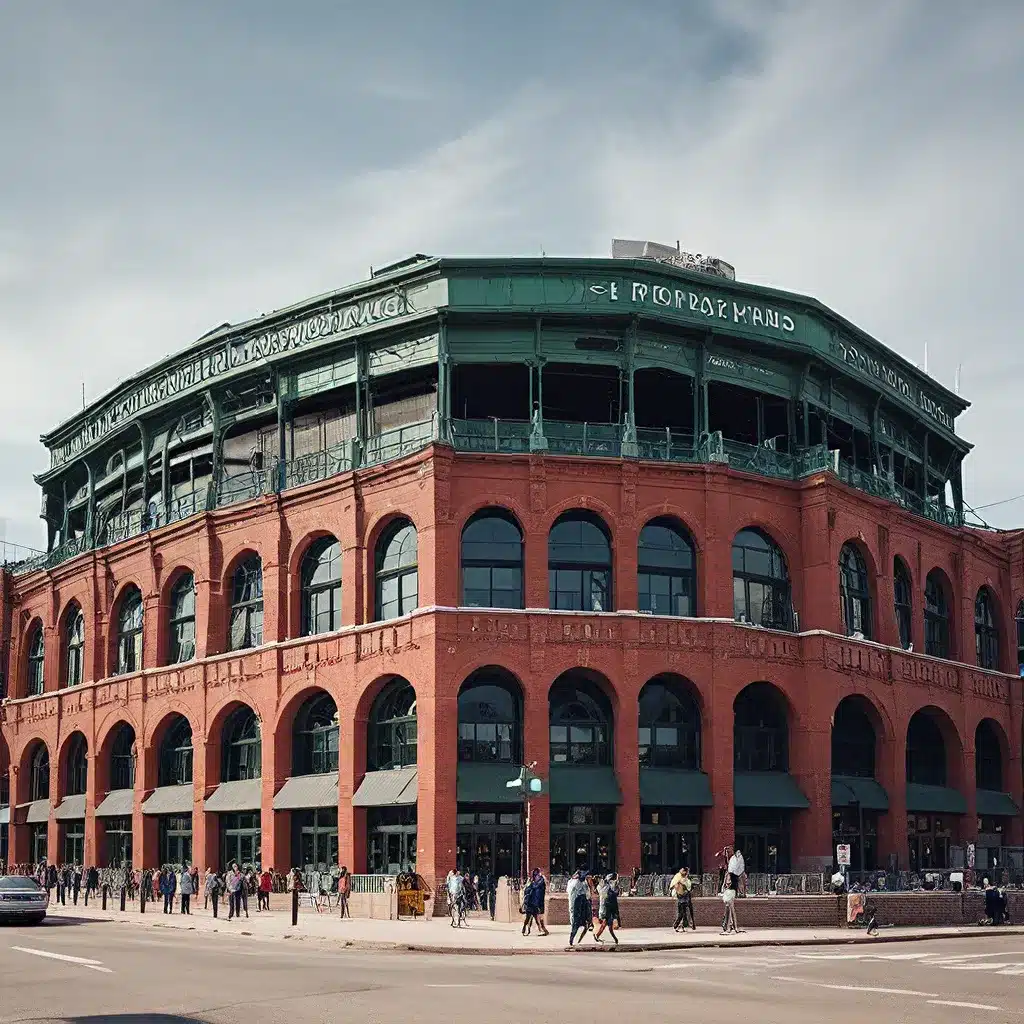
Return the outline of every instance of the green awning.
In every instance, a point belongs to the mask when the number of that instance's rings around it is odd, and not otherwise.
[[[808,809],[811,803],[799,789],[795,781],[787,772],[736,772],[734,776],[734,806],[740,808],[789,809]]]
[[[461,803],[503,803],[520,804],[523,798],[521,789],[510,789],[505,786],[507,782],[518,777],[521,769],[517,765],[488,763],[459,763],[457,770],[457,800]]]
[[[978,815],[1004,817],[1012,817],[1019,814],[1019,809],[1008,793],[988,790],[978,789],[976,793],[976,811]]]
[[[582,766],[555,764],[550,766],[550,801],[555,804],[622,804],[622,795],[613,768],[609,766]]]
[[[652,806],[703,807],[713,806],[713,802],[709,777],[704,772],[649,768],[640,768],[639,777],[639,788],[641,804]]]
[[[860,805],[862,809],[873,811],[888,811],[889,801],[886,791],[876,780],[869,778],[833,775],[831,782],[831,802],[833,807]]]
[[[906,787],[906,806],[908,812],[961,814],[965,814],[967,810],[966,800],[960,792],[949,787],[908,783]]]

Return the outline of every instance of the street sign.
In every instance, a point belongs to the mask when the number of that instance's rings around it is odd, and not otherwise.
[[[849,844],[840,844],[836,846],[837,858],[837,865],[844,867],[849,867],[851,863],[851,848]]]

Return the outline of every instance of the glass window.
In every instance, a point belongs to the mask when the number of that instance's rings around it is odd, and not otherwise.
[[[31,761],[30,796],[31,801],[48,799],[50,794],[50,765],[48,751],[45,745],[39,744],[33,753]]]
[[[865,561],[854,545],[848,543],[843,546],[840,556],[840,593],[843,624],[847,635],[859,634],[868,639],[872,638],[870,583]]]
[[[700,770],[700,716],[695,700],[685,688],[670,681],[655,678],[644,685],[639,697],[639,763],[641,767],[668,768],[691,770]]]
[[[45,645],[43,629],[41,625],[36,625],[29,636],[28,653],[27,692],[29,696],[41,695],[44,691],[45,685],[44,669],[45,665]]]
[[[413,688],[405,679],[397,678],[387,685],[375,702],[370,716],[368,743],[368,762],[370,770],[383,770],[417,765],[417,735],[416,696]]]
[[[908,783],[945,786],[947,777],[945,743],[942,733],[935,721],[928,713],[919,710],[912,718],[908,727],[906,757],[906,778]]]
[[[137,588],[130,586],[121,600],[118,619],[117,674],[139,672],[143,666],[143,604],[141,594]]]
[[[302,591],[302,634],[308,636],[331,632],[341,627],[341,586],[342,580],[341,551],[339,542],[334,537],[324,537],[312,544],[303,559],[301,569]],[[260,617],[262,622],[262,601]]]
[[[837,707],[833,721],[831,743],[831,770],[833,775],[855,776],[873,778],[875,773],[875,731],[866,711],[856,698],[845,698]]]
[[[196,651],[196,626],[195,622],[196,600],[194,578],[191,573],[187,573],[180,578],[171,591],[169,633],[168,664],[182,663],[194,659]]]
[[[111,868],[120,868],[132,866],[132,819],[128,817],[112,817],[105,819],[104,830],[107,861],[107,866]]]
[[[947,589],[942,574],[937,570],[933,570],[926,576],[925,595],[925,653],[930,656],[949,659],[951,629],[949,605],[947,599]]]
[[[161,816],[159,820],[160,856],[160,863],[179,869],[186,864],[192,864],[192,815],[183,815]]]
[[[339,761],[339,717],[336,702],[329,694],[321,692],[308,699],[297,714],[293,739],[293,774],[297,776],[329,773],[338,771]]]
[[[975,628],[977,665],[987,669],[997,669],[999,665],[999,639],[994,610],[994,600],[987,588],[983,587],[977,593],[975,604]]]
[[[734,602],[734,618],[738,621],[780,630],[793,630],[793,621],[790,583],[785,559],[780,549],[761,530],[746,528],[737,534],[732,548]]]
[[[131,726],[123,722],[118,728],[111,750],[110,777],[110,790],[134,789],[136,757],[134,748],[135,744],[135,734]]]
[[[770,683],[758,682],[748,686],[737,696],[734,706],[734,770],[748,772],[769,771],[788,772],[788,729],[785,703],[780,693]]]
[[[554,682],[549,697],[550,764],[593,765],[612,765],[612,715],[610,703],[601,690],[588,679],[571,673]]]
[[[232,711],[224,725],[222,744],[222,781],[227,782],[261,778],[261,735],[259,719],[250,707],[242,706]]]
[[[582,868],[599,875],[615,869],[615,807],[606,805],[551,805],[550,848],[550,865],[552,875],[565,875]]]
[[[461,548],[463,583],[463,605],[469,607],[502,608],[523,608],[522,574],[523,570],[523,556],[522,533],[509,512],[503,510],[487,509],[477,513],[469,520],[462,533]]]
[[[69,610],[66,617],[65,638],[65,662],[66,668],[65,685],[71,687],[82,683],[84,676],[84,617],[82,611],[77,605],[73,605]]]
[[[906,650],[910,648],[912,643],[912,586],[909,572],[903,562],[898,557],[894,562],[894,606],[901,646]]]
[[[84,850],[85,828],[84,820],[67,821],[62,825],[63,839],[63,864],[84,864]]]
[[[221,815],[220,823],[222,846],[222,863],[226,866],[236,862],[243,870],[249,867],[259,870],[261,863],[261,812],[252,812],[230,813]]]
[[[641,531],[638,544],[638,598],[640,611],[658,615],[685,616],[696,616],[695,577],[695,558],[693,545],[688,535],[669,518],[651,521]]]
[[[611,589],[612,565],[610,540],[604,523],[591,513],[576,511],[563,514],[551,528],[549,535],[549,608],[563,610],[612,611]]]
[[[187,719],[179,715],[174,720],[167,730],[160,749],[159,778],[159,786],[191,785],[193,780],[193,758],[192,729]]]
[[[410,613],[418,607],[418,546],[416,529],[410,521],[404,519],[398,521],[383,533],[378,543],[376,557],[376,621],[384,621],[400,617]]]
[[[229,630],[229,650],[235,651],[261,646],[263,642],[263,576],[261,559],[255,554],[243,560],[236,568],[232,577],[232,599]]]
[[[521,762],[521,702],[517,687],[510,681],[481,672],[475,674],[462,687],[458,700],[459,739],[458,760],[464,762],[495,762],[517,764]]]
[[[976,788],[1001,792],[1004,787],[1002,765],[1002,748],[995,724],[991,720],[983,719],[977,726],[975,740],[975,756]]]
[[[71,740],[68,754],[65,796],[85,794],[87,786],[87,744],[85,738],[81,733],[77,733]]]

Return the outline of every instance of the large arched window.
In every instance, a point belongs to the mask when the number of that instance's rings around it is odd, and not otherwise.
[[[236,651],[261,646],[263,642],[263,578],[261,558],[257,555],[250,555],[238,564],[232,576],[232,593],[228,644],[229,650]]]
[[[499,509],[484,509],[474,515],[467,523],[462,532],[461,547],[463,606],[470,607],[519,609],[523,607],[523,546],[521,530],[510,513]]]
[[[695,700],[685,687],[665,677],[656,677],[645,684],[639,695],[639,763],[641,767],[680,769],[695,771],[700,769],[700,714]]]
[[[30,801],[49,799],[50,793],[50,765],[48,749],[44,744],[40,743],[33,752],[30,764]]]
[[[913,608],[912,585],[909,571],[901,559],[894,559],[894,606],[895,614],[901,646],[905,649],[910,649],[912,642],[912,624]]]
[[[85,737],[81,733],[77,733],[71,738],[67,757],[65,795],[69,796],[85,794],[87,787],[87,743]]]
[[[833,775],[871,778],[875,777],[876,749],[875,729],[862,703],[862,698],[848,696],[840,702],[834,714],[831,738],[831,770]]]
[[[650,521],[641,531],[638,543],[638,598],[640,611],[658,615],[679,616],[696,616],[696,586],[694,546],[689,536],[672,519],[665,517]]]
[[[946,786],[947,771],[945,741],[941,731],[933,716],[923,709],[914,714],[908,726],[906,756],[906,779],[908,783],[939,786]]]
[[[462,762],[496,762],[518,764],[522,758],[522,699],[516,682],[506,674],[494,669],[482,669],[472,675],[461,687],[458,699],[459,742],[458,759]]]
[[[29,635],[27,662],[27,692],[29,696],[41,695],[44,691],[45,685],[45,647],[44,632],[41,624],[36,624]]]
[[[612,762],[613,719],[610,703],[600,688],[589,680],[570,673],[554,683],[549,695],[550,764],[611,766]]]
[[[84,618],[81,608],[76,604],[72,604],[65,617],[64,641],[65,653],[65,685],[69,687],[81,684],[84,677]]]
[[[307,551],[302,561],[301,572],[302,596],[302,632],[307,636],[330,632],[341,627],[342,579],[341,550],[338,540],[329,536],[315,541]]]
[[[1017,651],[1017,659],[1020,676],[1024,676],[1024,600],[1021,600],[1017,606],[1016,617]]]
[[[406,518],[392,524],[381,536],[377,546],[375,562],[376,580],[376,621],[384,621],[400,617],[410,613],[418,607],[418,556],[417,533],[414,525]]]
[[[791,590],[787,565],[781,549],[762,531],[746,527],[737,534],[732,546],[734,613],[735,620],[774,629],[793,630]]]
[[[191,785],[193,780],[193,748],[192,729],[187,719],[178,714],[168,728],[160,747],[159,786]]]
[[[932,570],[927,574],[925,588],[925,653],[931,657],[950,658],[950,640],[951,632],[949,603],[947,599],[947,590],[942,574],[937,570]]]
[[[572,511],[561,515],[551,528],[549,535],[549,608],[563,610],[612,611],[612,569],[611,546],[606,527],[599,517],[585,511]]]
[[[117,656],[117,673],[122,674],[140,671],[143,665],[143,606],[142,595],[136,587],[132,586],[127,589],[121,600],[118,615]]]
[[[339,717],[336,702],[329,694],[322,692],[309,698],[300,709],[296,717],[293,735],[293,775],[299,776],[332,773],[339,770]]]
[[[978,723],[975,736],[975,767],[976,787],[980,789],[999,792],[1004,790],[1002,759],[1002,747],[996,725],[990,719],[983,719]]]
[[[995,602],[990,592],[985,586],[978,590],[975,602],[975,622],[976,656],[978,666],[988,669],[999,669],[999,636],[994,609]]]
[[[765,681],[749,684],[737,697],[734,704],[734,765],[736,771],[747,772],[773,771],[778,772],[788,771],[788,731],[787,714],[784,699],[775,687]]]
[[[224,724],[222,736],[222,782],[229,782],[261,778],[261,734],[259,721],[253,710],[247,706],[241,706],[231,712]]]
[[[397,678],[387,685],[375,702],[369,719],[368,753],[369,770],[385,770],[417,765],[417,735],[416,696],[413,687],[405,679]]]
[[[842,546],[840,557],[840,592],[843,623],[847,635],[861,634],[865,639],[871,639],[872,635],[870,582],[865,562],[861,554],[853,544],[847,543]]]
[[[134,788],[136,759],[135,746],[135,733],[133,728],[126,723],[122,723],[117,729],[111,749],[110,768],[110,790],[125,790]]]
[[[192,573],[186,572],[171,589],[171,602],[170,633],[167,649],[167,664],[177,665],[184,661],[191,661],[196,655],[196,581]]]

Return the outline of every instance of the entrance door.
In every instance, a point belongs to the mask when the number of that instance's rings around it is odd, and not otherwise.
[[[303,811],[292,812],[293,858],[307,876],[315,870],[323,873],[332,871],[338,864],[338,819],[336,806]]]
[[[787,813],[780,811],[744,809],[737,808],[735,815],[735,827],[737,842],[744,857],[746,872],[751,873],[786,873],[789,869],[789,823]]]
[[[261,860],[261,821],[259,812],[246,812],[242,813],[221,815],[222,853],[222,866],[226,868],[233,862],[237,862],[241,868],[252,867],[259,869]]]
[[[67,864],[84,864],[84,821],[68,821],[63,828],[64,837],[63,850],[63,862]]]
[[[46,859],[47,859],[47,823],[36,823],[31,825],[30,840],[30,847],[33,865],[37,864]]]
[[[457,816],[457,842],[456,867],[460,870],[467,870],[482,877],[492,871],[496,877],[507,876],[517,879],[522,849],[522,815],[518,808],[491,807],[471,804],[460,804]]]
[[[132,864],[132,842],[131,819],[108,819],[105,828],[106,862],[107,866],[113,868],[123,868]]]

